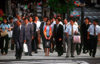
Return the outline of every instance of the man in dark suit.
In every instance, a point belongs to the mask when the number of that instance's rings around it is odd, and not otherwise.
[[[53,36],[55,40],[56,44],[56,50],[58,54],[58,56],[64,55],[63,54],[63,27],[60,23],[59,25],[60,19],[56,18],[56,24],[54,25]]]
[[[16,59],[21,59],[23,48],[23,44],[25,40],[25,28],[18,19],[16,22],[16,26],[14,26],[13,33],[13,39],[16,45],[16,55],[15,53]]]
[[[32,54],[32,45],[31,44],[33,37],[34,39],[33,34],[33,28],[32,24],[28,23],[28,19],[26,18],[24,19],[25,27],[25,31],[26,43],[28,46],[28,55],[31,56],[32,56],[31,52]]]
[[[89,18],[87,18],[89,17],[85,18],[85,22],[83,23],[81,27],[82,31],[83,43],[83,53],[87,53],[89,49],[89,45],[88,47],[89,43],[88,45],[87,35],[87,31],[90,25],[89,24]]]

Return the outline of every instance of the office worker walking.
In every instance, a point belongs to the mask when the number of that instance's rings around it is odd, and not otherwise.
[[[97,46],[98,41],[98,37],[100,34],[100,26],[98,24],[98,20],[96,18],[94,21],[93,19],[93,24],[89,26],[91,27],[88,28],[88,34],[87,38],[90,40],[89,45],[90,45],[90,49],[88,50],[90,50],[89,55],[93,57],[95,57]]]
[[[18,19],[16,22],[16,26],[14,26],[12,39],[13,39],[13,40],[16,45],[16,54],[15,52],[16,59],[21,59],[22,55],[23,48],[23,44],[25,40],[25,28]]]

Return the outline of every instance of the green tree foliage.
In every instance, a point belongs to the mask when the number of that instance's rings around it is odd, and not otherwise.
[[[68,10],[69,12],[73,10],[74,6],[75,8],[74,1],[72,0],[48,0],[49,7],[50,6],[53,10],[54,12],[62,14],[67,12]]]

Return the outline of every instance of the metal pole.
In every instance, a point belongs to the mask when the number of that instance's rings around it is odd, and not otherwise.
[[[81,6],[81,26],[83,24],[84,20],[84,6]]]

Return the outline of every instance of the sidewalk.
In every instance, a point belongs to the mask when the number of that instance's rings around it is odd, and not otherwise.
[[[45,56],[45,53],[43,52],[43,48],[42,50],[38,50],[38,53],[36,55],[33,51],[32,55],[34,56],[25,56],[23,52],[22,59],[23,60],[30,60],[28,59],[37,60],[54,60],[52,59],[56,60],[54,59],[58,60],[62,59],[60,60],[69,59],[93,59],[95,58],[90,57],[89,54],[90,53],[85,54],[81,53],[80,55],[75,54],[75,57],[74,58],[68,57],[70,58],[65,58],[66,54],[65,52],[61,57],[58,57],[56,52],[50,53],[50,56]],[[1,55],[1,52],[0,55],[0,60],[15,60],[15,51],[9,50],[8,54],[6,55]],[[100,58],[100,46],[98,46],[96,55],[95,60],[96,59]]]

